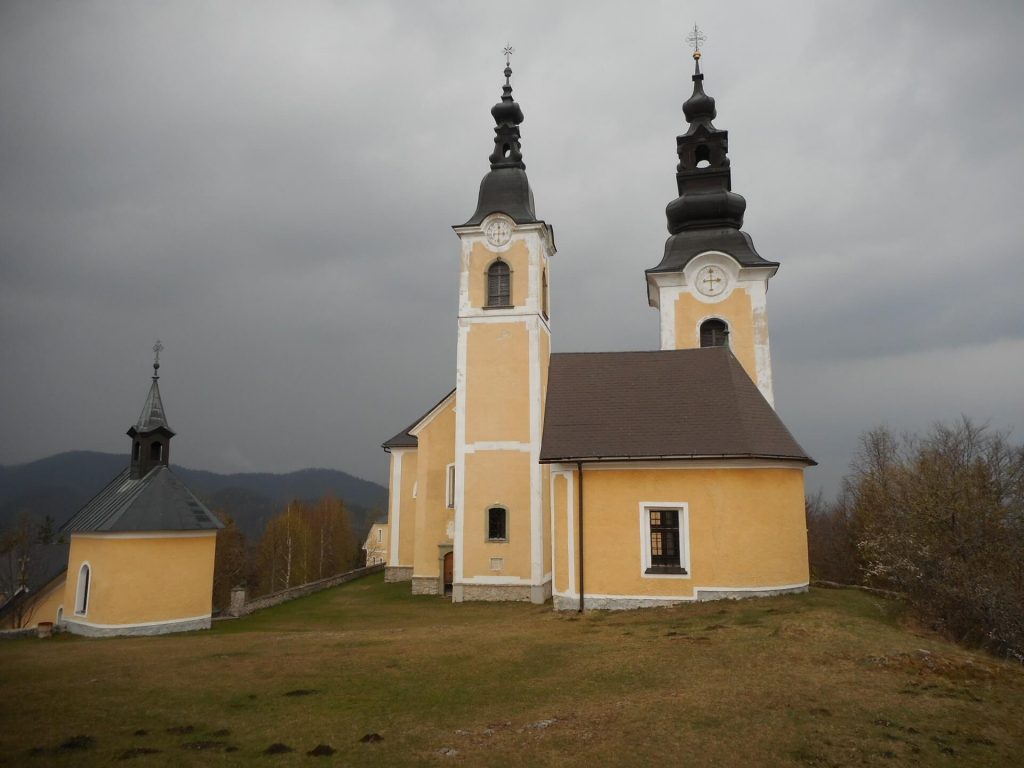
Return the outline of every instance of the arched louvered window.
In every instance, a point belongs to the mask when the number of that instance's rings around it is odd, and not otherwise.
[[[727,324],[721,319],[713,318],[707,320],[700,325],[700,347],[708,347],[729,346],[728,340],[729,332]]]
[[[487,274],[487,307],[506,307],[511,306],[510,268],[508,264],[501,260],[496,260],[489,268]]]

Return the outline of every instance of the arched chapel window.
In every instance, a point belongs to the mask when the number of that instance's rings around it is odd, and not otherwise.
[[[76,593],[75,612],[78,615],[85,615],[87,611],[89,594],[91,572],[90,567],[87,563],[83,563],[80,569]]]
[[[727,324],[721,319],[713,318],[707,320],[700,325],[700,347],[709,347],[728,346],[728,340],[729,332]]]
[[[510,281],[510,269],[508,264],[501,260],[496,260],[489,268],[487,274],[487,307],[506,307],[511,306]]]
[[[159,442],[153,442],[150,447],[150,460],[155,461],[160,461],[162,453],[162,444]]]

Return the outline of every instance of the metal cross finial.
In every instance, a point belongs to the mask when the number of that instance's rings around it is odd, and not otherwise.
[[[158,339],[152,348],[154,353],[154,362],[153,366],[154,370],[155,375],[160,366],[159,361],[160,352],[164,349],[164,344],[163,346],[159,339]]]
[[[699,54],[701,46],[707,39],[706,35],[702,32],[695,23],[693,29],[685,40],[693,47],[695,54]]]
[[[510,56],[516,51],[510,44],[506,44],[503,50],[503,54],[505,55],[506,59],[506,66],[510,66]]]

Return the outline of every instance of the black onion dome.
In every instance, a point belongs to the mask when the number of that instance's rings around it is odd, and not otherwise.
[[[693,93],[682,106],[688,125],[686,132],[676,137],[678,161],[676,172],[678,197],[667,204],[666,210],[667,226],[669,233],[662,262],[648,272],[680,271],[693,257],[705,251],[717,249],[729,253],[743,266],[776,265],[765,260],[757,253],[749,236],[741,231],[746,205],[745,198],[731,190],[731,171],[728,153],[728,131],[716,128],[711,121],[717,116],[715,100],[704,92],[703,79],[698,60],[693,77]]]
[[[510,79],[512,71],[508,64],[504,70],[505,80],[501,100],[492,107],[491,114],[495,121],[494,149],[489,158],[491,171],[481,180],[477,208],[473,215],[463,226],[479,225],[489,214],[499,212],[508,215],[518,224],[538,222],[535,212],[533,194],[528,181],[522,156],[519,125],[524,121],[524,114],[519,104],[513,99]]]
[[[692,78],[694,84],[693,93],[689,99],[684,103],[682,108],[687,122],[691,124],[690,131],[694,130],[695,125],[702,124],[712,128],[711,122],[717,115],[714,98],[706,94],[703,89],[703,74],[699,71],[699,60],[695,68],[695,73]]]

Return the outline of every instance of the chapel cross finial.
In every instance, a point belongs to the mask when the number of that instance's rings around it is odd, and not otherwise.
[[[505,55],[506,59],[506,67],[510,66],[510,59],[511,55],[516,51],[510,44],[506,44],[503,50],[503,54]]]
[[[688,43],[694,48],[693,58],[696,60],[700,59],[701,53],[700,48],[707,39],[706,35],[702,32],[695,23],[693,29],[689,34],[686,39]]]
[[[154,361],[153,365],[154,371],[154,378],[158,377],[157,371],[158,372],[160,366],[159,359],[160,353],[164,348],[164,347],[158,338],[152,349],[154,353]]]

